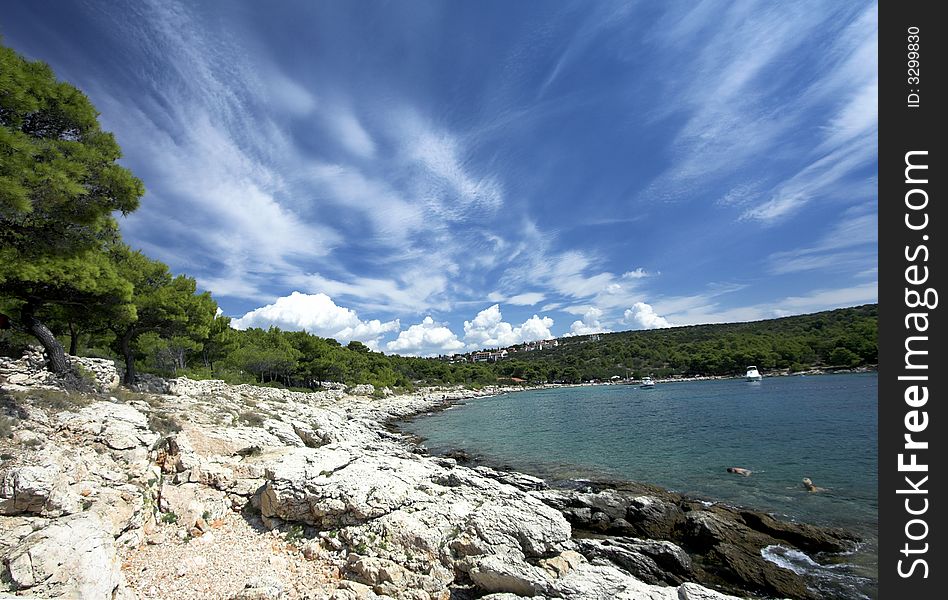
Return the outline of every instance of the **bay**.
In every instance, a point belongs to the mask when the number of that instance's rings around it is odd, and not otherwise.
[[[460,448],[492,464],[542,476],[555,483],[568,480],[612,478],[650,483],[699,498],[763,510],[788,519],[822,525],[846,527],[866,540],[857,553],[843,563],[824,568],[811,563],[808,557],[776,550],[772,560],[807,573],[810,584],[837,597],[876,597],[878,509],[877,486],[877,377],[876,373],[774,377],[758,382],[726,380],[660,383],[650,390],[628,385],[579,386],[527,391],[468,401],[465,405],[414,419],[403,428],[422,437],[433,454]],[[804,476],[826,491],[811,494],[801,485]],[[726,468],[736,466],[751,470],[749,478],[727,472]]]

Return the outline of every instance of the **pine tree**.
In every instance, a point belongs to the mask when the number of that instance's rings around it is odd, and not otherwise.
[[[44,310],[51,305],[122,305],[131,294],[131,286],[121,279],[108,257],[108,247],[119,238],[113,212],[128,213],[136,209],[144,190],[143,183],[116,162],[122,154],[112,134],[100,130],[97,111],[83,93],[70,84],[57,81],[51,69],[45,63],[28,61],[10,49],[0,46],[0,299],[19,327],[36,337],[46,351],[52,370],[61,375],[68,370],[62,346],[44,322]]]

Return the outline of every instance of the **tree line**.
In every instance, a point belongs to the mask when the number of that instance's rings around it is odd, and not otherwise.
[[[562,338],[558,347],[517,354],[517,360],[498,364],[502,373],[530,380],[541,379],[569,382],[607,380],[614,376],[639,378],[645,375],[661,377],[723,376],[743,374],[750,364],[766,371],[800,371],[812,368],[849,368],[875,365],[878,361],[878,304],[871,304],[804,315],[744,323],[701,325],[661,329],[600,334],[597,341],[590,341],[589,337]]]
[[[57,80],[47,64],[29,61],[0,45],[0,353],[15,355],[28,340],[42,344],[52,371],[64,375],[69,369],[66,353],[118,358],[124,365],[124,383],[131,384],[140,370],[161,375],[184,375],[312,389],[329,382],[364,383],[393,388],[435,384],[487,385],[502,380],[529,383],[576,382],[647,373],[657,375],[730,374],[752,363],[764,368],[800,368],[813,365],[863,365],[876,361],[876,306],[871,306],[748,324],[703,326],[601,335],[600,341],[587,343],[586,337],[564,339],[558,348],[519,354],[517,359],[491,363],[461,363],[381,354],[356,341],[345,344],[303,332],[268,329],[234,330],[209,292],[200,292],[193,277],[172,274],[168,266],[129,247],[121,238],[115,214],[127,215],[137,209],[145,190],[142,182],[118,162],[122,153],[112,134],[101,130],[96,109],[79,89]]]

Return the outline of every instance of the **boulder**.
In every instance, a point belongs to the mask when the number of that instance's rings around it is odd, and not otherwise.
[[[168,519],[180,526],[187,528],[193,527],[199,519],[212,520],[223,518],[230,509],[230,503],[223,492],[194,483],[187,483],[179,485],[173,485],[165,481],[160,488],[158,505],[161,512],[176,515]]]
[[[479,588],[488,592],[508,592],[519,596],[532,597],[541,594],[548,589],[553,577],[546,570],[531,565],[514,557],[506,557],[495,555],[489,555],[477,561],[476,566],[469,570],[469,577]]]
[[[89,436],[113,450],[122,451],[132,450],[140,447],[149,448],[161,437],[149,429],[147,417],[133,406],[113,402],[99,401],[83,408],[76,413],[68,412],[60,414],[58,418],[61,428],[80,436]]]
[[[319,448],[293,448],[286,452],[281,459],[267,468],[266,476],[267,482],[260,492],[259,502],[263,516],[327,527],[358,524],[396,510],[413,496],[417,485],[430,479],[430,469],[418,462],[385,455],[352,454],[350,450],[326,446]]]
[[[480,474],[507,484],[524,491],[544,490],[548,488],[547,483],[541,478],[511,471],[498,471],[485,466],[479,466],[474,469]]]
[[[489,500],[482,504],[471,515],[468,522],[468,529],[474,531],[479,538],[492,545],[518,549],[526,556],[539,558],[555,554],[560,544],[569,539],[571,534],[570,527],[562,515],[539,502],[527,500],[515,503],[503,501]]]
[[[371,396],[375,391],[375,387],[371,384],[360,384],[354,386],[348,390],[349,394],[356,396]]]
[[[646,583],[661,585],[678,585],[694,577],[691,560],[685,551],[671,542],[630,538],[612,538],[608,539],[577,539],[578,548],[589,560],[604,559],[620,567]]]
[[[26,513],[52,517],[78,512],[80,508],[80,499],[70,485],[70,481],[67,475],[67,466],[57,460],[57,454],[45,455],[42,464],[15,466],[0,474],[0,514],[11,515]]]
[[[32,595],[44,597],[93,598],[113,598],[124,585],[124,578],[121,572],[112,537],[95,514],[82,513],[57,519],[47,527],[28,536],[6,554],[3,561],[7,568],[7,577],[17,591],[27,591]]]

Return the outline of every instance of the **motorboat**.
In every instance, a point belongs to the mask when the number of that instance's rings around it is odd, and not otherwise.
[[[652,388],[655,386],[655,382],[652,380],[650,376],[647,376],[642,379],[642,381],[640,385],[641,388]]]
[[[762,376],[759,372],[756,366],[751,365],[747,367],[747,371],[745,376],[747,381],[762,381]]]

